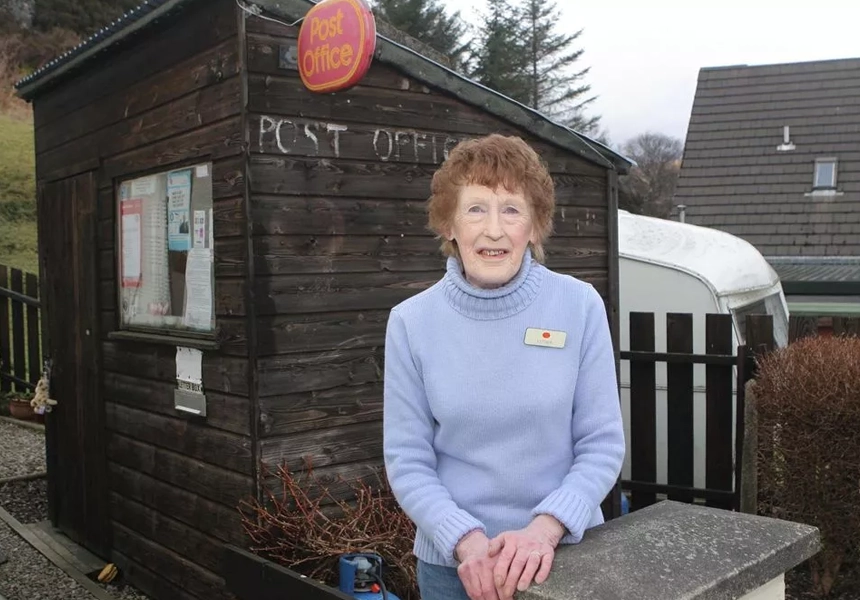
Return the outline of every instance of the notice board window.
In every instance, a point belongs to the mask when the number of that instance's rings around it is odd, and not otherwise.
[[[117,190],[118,252],[118,282],[121,319],[120,324],[123,329],[157,330],[167,334],[173,331],[208,333],[214,331],[214,263],[211,162],[120,180]]]

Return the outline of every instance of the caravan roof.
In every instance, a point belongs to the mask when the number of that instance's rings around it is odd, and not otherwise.
[[[690,224],[633,214],[619,209],[619,256],[630,259],[677,268],[701,279],[719,295],[749,291],[769,287],[779,282],[778,275],[755,247],[744,240],[726,232]]]

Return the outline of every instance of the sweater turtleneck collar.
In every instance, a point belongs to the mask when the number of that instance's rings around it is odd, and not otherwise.
[[[539,291],[544,272],[543,267],[532,259],[531,250],[527,248],[524,254],[521,266],[516,276],[500,288],[486,289],[475,286],[466,280],[460,261],[454,257],[447,258],[447,271],[443,281],[446,299],[453,308],[465,316],[480,320],[491,320],[509,317],[523,310],[532,303]]]

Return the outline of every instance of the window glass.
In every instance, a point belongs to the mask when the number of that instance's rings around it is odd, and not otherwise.
[[[739,307],[737,307],[731,310],[735,323],[736,328],[738,333],[738,337],[742,344],[745,344],[746,328],[746,317],[750,315],[763,315],[768,314],[765,300],[762,299]]]
[[[777,293],[745,305],[731,309],[740,344],[746,344],[746,317],[752,315],[772,315],[774,342],[777,347],[783,347],[787,345],[788,339],[788,316],[785,311],[780,295]]]
[[[163,329],[211,333],[214,329],[212,197],[211,163],[205,163],[121,181],[117,189],[119,242],[118,255],[118,274],[121,322],[123,328]]]
[[[814,187],[819,188],[834,188],[836,185],[836,160],[818,160],[815,164],[815,172]]]

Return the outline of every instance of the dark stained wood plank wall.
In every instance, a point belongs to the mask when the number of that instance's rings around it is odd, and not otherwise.
[[[108,428],[113,432],[127,436],[158,448],[163,448],[177,453],[184,457],[205,461],[205,464],[219,467],[248,475],[252,473],[251,444],[249,438],[214,429],[203,424],[198,424],[186,418],[167,418],[157,414],[108,402],[106,406]]]
[[[152,598],[170,598],[176,600],[197,600],[197,598],[185,592],[179,587],[172,584],[152,571],[133,560],[121,552],[114,550],[113,554],[116,565],[122,565],[123,575],[130,581],[134,581],[139,589],[144,590]]]
[[[223,578],[208,569],[203,568],[189,558],[150,539],[115,519],[113,523],[113,544],[117,551],[139,563],[150,566],[153,571],[158,573],[168,581],[198,598],[210,600],[235,600],[226,590]]]
[[[376,421],[382,419],[382,381],[375,381],[369,383],[337,387],[329,389],[277,395],[260,398],[261,408],[261,431],[266,437],[287,436],[294,433],[365,422]]]
[[[38,99],[35,105],[36,139],[39,181],[48,181],[86,170],[95,170],[98,188],[97,267],[105,409],[114,561],[154,600],[228,598],[220,574],[220,543],[247,544],[236,507],[255,490],[247,335],[244,298],[248,259],[248,230],[244,204],[245,184],[242,76],[236,6],[232,0],[194,3],[171,21],[158,26],[153,33],[112,54],[84,74]],[[107,336],[118,329],[116,273],[117,233],[114,187],[119,179],[201,161],[212,162],[216,308],[219,324],[225,319],[222,351],[204,352],[203,379],[207,394],[208,417],[204,420],[181,415],[172,407],[175,386],[175,346],[112,340]]]
[[[249,93],[250,203],[257,325],[258,391],[260,406],[260,462],[265,484],[274,489],[273,469],[284,462],[298,472],[311,463],[315,477],[336,485],[330,492],[336,498],[350,493],[349,480],[377,481],[381,471],[381,432],[383,345],[388,312],[393,305],[432,285],[443,274],[444,260],[427,226],[426,203],[433,172],[460,140],[495,132],[527,137],[547,163],[556,181],[558,202],[554,236],[547,247],[549,267],[589,280],[605,296],[608,292],[607,179],[605,169],[531,137],[526,132],[377,63],[359,85],[344,93],[313,96],[304,89],[295,70],[279,67],[280,51],[294,44],[297,30],[251,18],[247,23],[247,56]],[[240,312],[240,306],[222,306],[223,312]]]
[[[219,502],[212,501],[196,493],[184,490],[176,480],[162,480],[122,465],[117,462],[112,462],[109,467],[113,491],[127,498],[132,499],[208,534],[225,542],[242,544],[246,539],[236,516],[236,509],[229,509]]]
[[[42,169],[48,174],[64,169],[69,156],[76,156],[79,161],[96,160],[110,156],[108,173],[117,168],[113,165],[124,163],[122,155],[136,149],[194,130],[198,133],[201,128],[224,121],[238,112],[240,99],[241,79],[237,74],[228,79],[198,90],[132,118],[124,119],[43,152],[38,158]],[[148,169],[156,166],[147,161]]]
[[[325,507],[335,500],[354,497],[354,486],[364,484],[378,488],[385,477],[382,457],[316,468],[310,463],[311,469],[293,473],[302,484],[303,492],[312,497],[324,494],[325,498],[321,504]],[[271,469],[264,465],[261,473],[263,477],[263,485],[273,492],[276,497],[283,497],[280,480],[273,475]]]
[[[157,107],[185,97],[192,93],[239,74],[240,68],[237,43],[234,34],[214,47],[152,74],[128,87],[117,87],[118,81],[112,78],[101,92],[108,94],[63,115],[63,127],[41,126],[39,130],[37,156],[41,156],[44,152],[114,124],[138,117]],[[151,65],[152,57],[147,57]]]
[[[173,403],[172,393],[175,388],[175,382],[147,380],[146,385],[141,385],[141,378],[113,372],[106,372],[104,376],[104,396],[112,401],[127,407],[140,409],[175,418],[176,414]],[[206,426],[215,428],[244,436],[250,436],[250,412],[247,397],[221,393],[207,390],[207,409]]]

